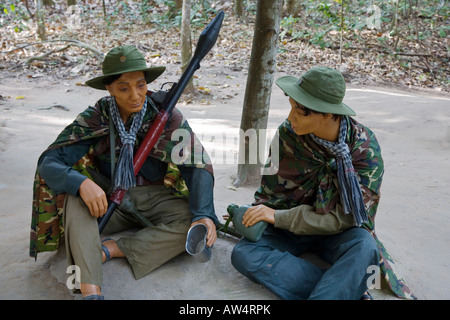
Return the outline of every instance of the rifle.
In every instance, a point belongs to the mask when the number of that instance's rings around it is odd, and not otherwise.
[[[220,11],[207,27],[203,31],[200,35],[195,52],[179,81],[171,88],[162,108],[153,122],[133,159],[134,173],[136,176],[148,155],[153,148],[160,137],[169,118],[170,114],[190,80],[196,70],[200,68],[200,62],[212,48],[217,40],[218,36],[224,16],[224,12]],[[103,217],[99,218],[99,232],[101,233],[112,215],[117,206],[119,206],[127,191],[123,189],[117,189],[110,197],[110,202],[107,211]]]

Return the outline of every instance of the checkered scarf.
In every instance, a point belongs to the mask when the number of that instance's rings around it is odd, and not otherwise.
[[[127,190],[131,187],[136,186],[136,181],[134,173],[133,157],[135,140],[136,140],[136,135],[142,124],[147,107],[147,99],[145,99],[144,105],[140,112],[135,114],[129,131],[127,132],[121,118],[115,98],[111,98],[109,107],[111,116],[122,143],[122,145],[118,159],[114,177],[114,190],[119,189]]]
[[[341,117],[341,119],[338,142],[332,142],[319,138],[313,134],[309,134],[314,141],[328,149],[337,159],[337,173],[341,202],[345,213],[347,214],[352,213],[354,220],[354,225],[359,227],[363,223],[368,221],[367,214],[364,205],[363,198],[359,183],[358,178],[352,163],[352,159],[349,148],[345,141],[348,126],[346,117]]]

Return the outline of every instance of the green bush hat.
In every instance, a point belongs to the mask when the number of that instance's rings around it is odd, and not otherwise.
[[[276,80],[276,84],[290,97],[297,102],[309,109],[323,113],[327,113],[353,116],[356,114],[352,109],[342,102],[345,95],[346,87],[344,78],[339,71],[331,68],[321,66],[312,68],[306,72],[299,78],[291,76],[285,76]]]
[[[133,46],[120,46],[112,49],[108,52],[102,64],[102,69],[103,75],[86,81],[85,84],[95,89],[106,90],[103,80],[107,77],[135,71],[144,71],[146,82],[150,83],[161,75],[165,71],[166,67],[162,66],[152,67],[147,67],[145,59],[141,52]]]

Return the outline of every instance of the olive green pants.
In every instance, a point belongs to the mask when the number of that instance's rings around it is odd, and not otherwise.
[[[117,240],[117,245],[125,255],[132,269],[136,279],[141,278],[181,253],[185,251],[185,244],[187,232],[189,228],[192,215],[187,201],[173,195],[172,191],[161,185],[150,185],[131,188],[128,192],[134,205],[138,212],[149,220],[152,226],[142,228],[130,237],[124,237]],[[81,282],[101,286],[103,277],[102,268],[102,251],[97,219],[92,217],[87,206],[81,198],[68,195],[65,202],[64,218],[65,238],[66,251],[69,265],[77,265],[80,269]],[[103,231],[104,234],[110,234],[139,226],[137,220],[119,207],[114,213]]]

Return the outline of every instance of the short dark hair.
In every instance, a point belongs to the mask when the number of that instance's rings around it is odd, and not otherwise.
[[[303,105],[300,105],[303,107],[298,109],[301,109],[303,111],[303,115],[306,116],[310,115],[312,113],[325,115],[329,113],[325,113],[313,110]],[[337,120],[339,119],[341,115],[337,114],[332,114],[332,119],[336,121]],[[286,94],[285,92],[285,96],[289,96]],[[296,102],[297,104],[299,103],[297,102]]]
[[[306,106],[303,111],[305,116],[307,116],[311,114],[312,113],[318,114],[322,114],[325,115],[329,113],[326,113],[320,112],[307,108]],[[336,120],[340,118],[341,115],[337,114],[332,114],[332,119],[336,121]]]

